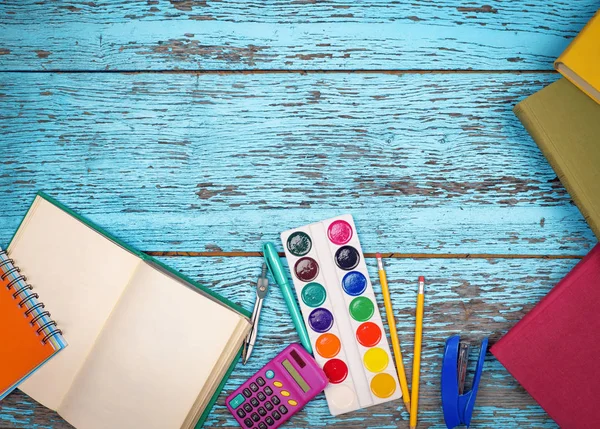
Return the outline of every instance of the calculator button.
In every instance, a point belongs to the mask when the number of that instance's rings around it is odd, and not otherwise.
[[[280,388],[284,385],[280,382],[278,381],[274,381],[276,382],[273,382],[274,386]]]
[[[267,385],[264,389],[264,391],[267,395],[271,395],[273,392],[273,390],[268,386]]]
[[[283,415],[287,414],[288,410],[284,405],[280,405],[279,408],[278,408],[282,415],[283,413]]]
[[[244,401],[244,396],[241,394],[239,394],[230,400],[229,404],[232,409],[235,409],[241,405]]]
[[[253,426],[253,421],[250,419],[248,418],[244,420],[245,425],[249,428]]]
[[[247,404],[244,404],[244,409],[246,412],[250,412],[252,411],[252,407],[249,403],[245,403]]]
[[[281,418],[281,414],[277,411],[274,411],[272,414],[273,418],[276,418],[274,419],[279,420]]]
[[[274,403],[272,404],[278,405],[280,403],[280,399],[276,396],[273,396],[271,399],[271,401]]]
[[[263,422],[260,422],[258,426],[259,429],[267,429],[267,425]]]
[[[265,401],[266,397],[266,396],[263,392],[259,392],[257,395],[258,399],[261,401]]]
[[[246,388],[243,391],[243,395],[248,398],[252,395],[252,391],[251,393],[250,389]]]
[[[287,390],[283,390],[280,392],[282,396],[287,397],[291,396],[290,395],[290,392],[286,391]]]
[[[274,378],[275,374],[274,371],[270,370],[267,370],[265,374],[265,376],[269,379],[270,379]]]
[[[268,425],[271,426],[275,423],[273,419],[274,418],[269,417],[268,416],[265,420]]]
[[[254,422],[258,422],[260,419],[261,418],[257,415],[259,414],[253,413],[251,416],[251,417]]]
[[[263,407],[259,407],[257,411],[258,411],[259,415],[264,417],[267,413],[265,409]]]
[[[257,407],[259,405],[259,401],[255,398],[252,398],[250,401],[250,403],[253,405],[251,406]]]
[[[256,383],[251,383],[250,385],[250,389],[254,392],[258,391],[258,387]]]
[[[269,411],[273,409],[273,404],[271,402],[267,401],[264,405],[267,410],[269,410]]]
[[[298,404],[297,401],[296,401],[292,399],[290,399],[289,401],[288,399],[288,404],[292,406],[296,406]]]
[[[246,416],[246,412],[242,409],[241,408],[237,410],[237,414],[240,418],[244,418]]]
[[[266,382],[265,382],[264,378],[260,377],[258,377],[256,381],[259,386],[264,386]]]

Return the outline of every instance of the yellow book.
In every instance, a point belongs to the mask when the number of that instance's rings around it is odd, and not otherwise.
[[[575,85],[598,103],[600,103],[600,13],[597,12],[578,35],[570,44],[554,63],[554,68]]]

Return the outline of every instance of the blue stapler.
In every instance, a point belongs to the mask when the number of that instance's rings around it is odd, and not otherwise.
[[[468,361],[469,349],[469,344],[460,342],[460,338],[457,334],[447,339],[444,352],[441,379],[442,406],[445,422],[448,429],[452,429],[460,425],[465,425],[469,427],[483,369],[484,361],[487,350],[488,338],[484,338],[482,342],[475,373],[473,378],[471,390],[464,392]]]

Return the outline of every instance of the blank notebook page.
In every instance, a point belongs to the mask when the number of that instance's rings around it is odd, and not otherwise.
[[[58,408],[111,312],[140,261],[138,257],[119,247],[75,218],[38,196],[8,249],[10,255],[51,312],[52,317],[63,332],[69,345],[22,384],[19,388],[39,402],[54,410]]]
[[[241,320],[239,315],[144,263],[137,272],[113,312],[86,363],[58,412],[75,426],[90,429],[113,427],[153,429],[180,428],[202,389]]]

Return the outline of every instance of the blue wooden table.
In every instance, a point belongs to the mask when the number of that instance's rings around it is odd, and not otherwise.
[[[37,190],[43,189],[115,234],[250,309],[261,262],[258,252],[263,241],[277,241],[280,231],[347,212],[354,215],[365,252],[384,252],[406,367],[411,368],[416,277],[428,277],[419,428],[444,428],[439,395],[440,362],[445,337],[458,332],[475,341],[488,334],[495,341],[525,314],[595,244],[595,238],[539,150],[510,110],[517,102],[557,79],[551,64],[599,7],[598,2],[549,0],[468,2],[415,0],[410,2],[328,0],[272,0],[263,2],[195,0],[147,1],[109,0],[92,1],[4,0],[0,5],[0,244],[6,245]],[[556,428],[555,424],[494,358],[488,355],[472,428]],[[323,396],[317,397],[285,427],[409,428],[401,402],[390,403],[335,418],[329,416]],[[268,361],[286,343],[297,341],[279,291],[274,287],[267,300],[256,350],[248,366],[239,366],[226,387],[231,390]],[[68,423],[17,391],[0,403],[0,427],[64,429]],[[220,397],[206,427],[235,427]],[[368,260],[372,278],[377,279],[374,258]]]

